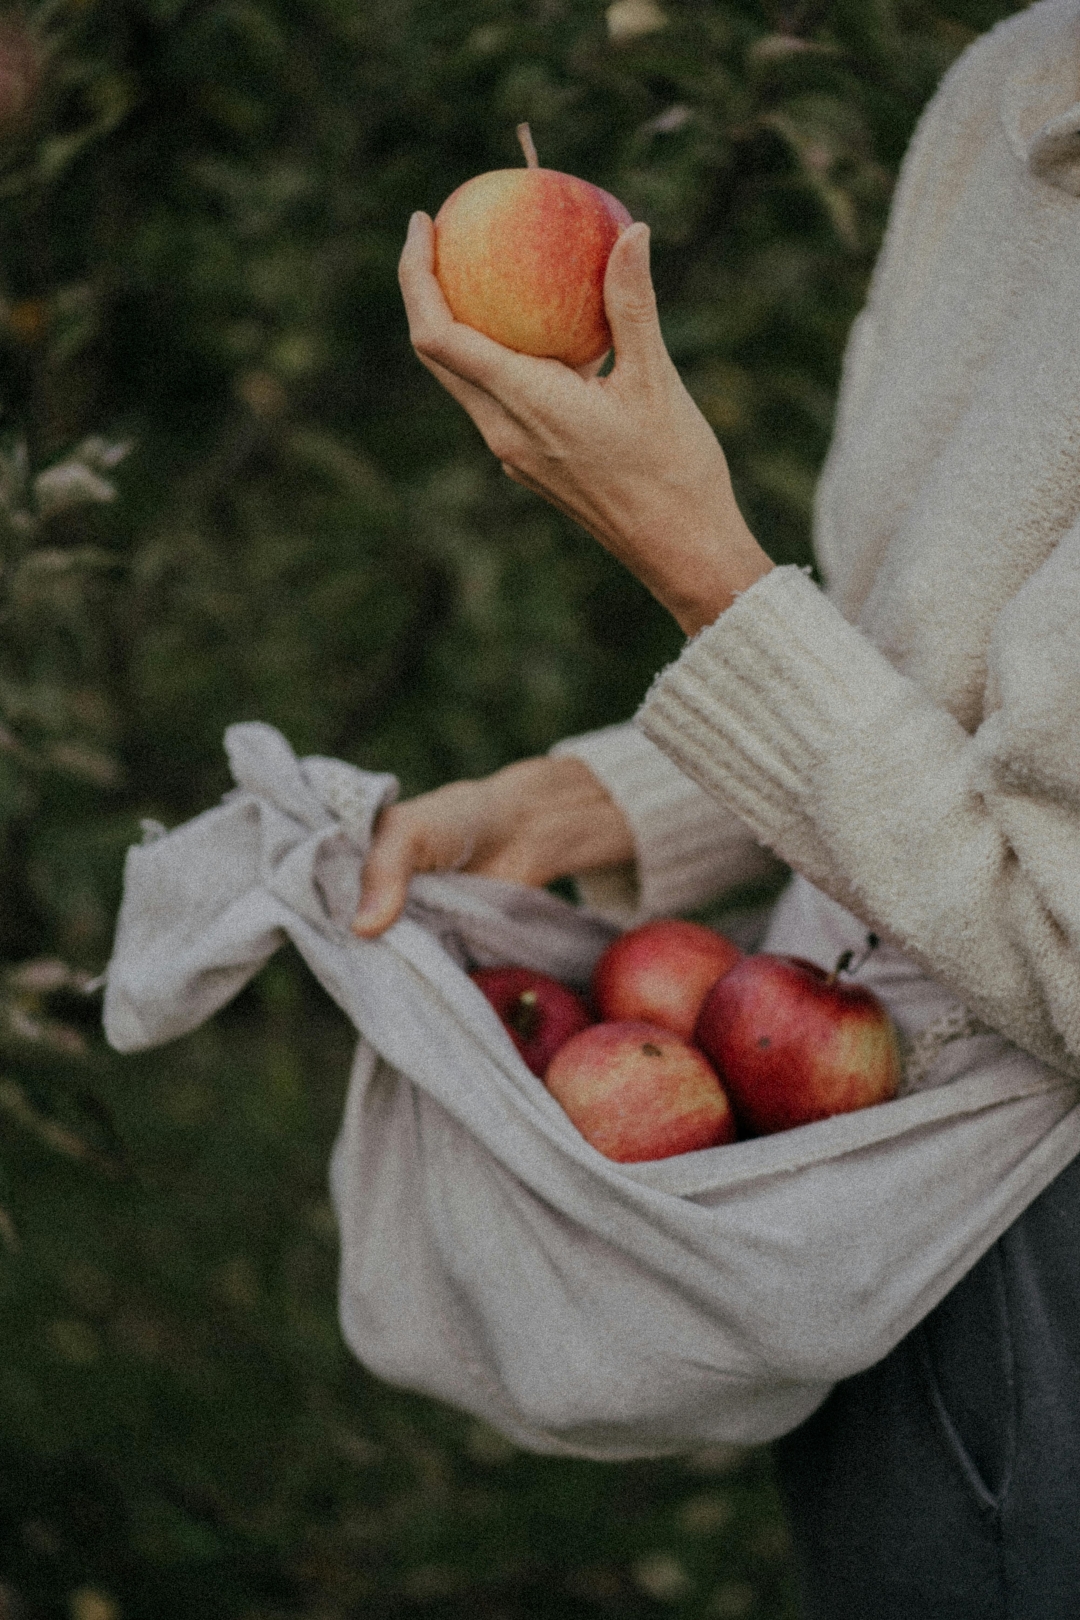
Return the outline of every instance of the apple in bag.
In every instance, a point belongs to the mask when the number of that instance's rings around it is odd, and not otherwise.
[[[592,1014],[583,999],[565,985],[549,976],[518,966],[474,970],[470,976],[495,1009],[527,1066],[541,1079],[554,1053],[572,1036],[593,1023]]]
[[[869,989],[841,977],[843,960],[832,973],[802,958],[761,953],[745,957],[716,983],[703,1003],[694,1040],[713,1062],[730,1097],[742,1131],[750,1135],[767,1134],[883,1102],[895,1097],[902,1072],[897,1033],[884,1007]]]
[[[702,925],[677,919],[657,919],[628,932],[611,944],[598,960],[591,981],[591,994],[602,1021],[642,1020],[660,1025],[691,1042],[704,999],[716,981],[742,958],[742,952],[728,938]]]
[[[702,1053],[666,1029],[640,1021],[598,1023],[569,1039],[550,1061],[544,1083],[585,1139],[607,1158],[626,1163],[653,1160],[734,1141],[737,1121],[715,1070]]]

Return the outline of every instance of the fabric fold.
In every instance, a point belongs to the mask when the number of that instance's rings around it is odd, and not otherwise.
[[[1080,196],[1080,101],[1046,123],[1032,142],[1029,148],[1027,161],[1030,171],[1038,178],[1053,184],[1075,196]]]

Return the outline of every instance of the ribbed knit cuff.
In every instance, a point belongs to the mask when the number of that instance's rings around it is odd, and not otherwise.
[[[744,825],[708,795],[632,724],[610,727],[558,743],[551,753],[579,757],[608,790],[631,826],[636,852],[636,865],[579,875],[577,882],[584,901],[626,927],[651,917],[669,915],[700,908],[732,886],[751,881],[770,868],[770,858],[750,837]]]
[[[859,734],[904,708],[915,690],[797,567],[773,569],[740,596],[720,618],[690,642],[679,659],[657,677],[637,717],[637,724],[677,765],[742,819],[756,838],[817,882],[827,880],[831,893],[846,887],[846,874],[831,872],[832,859],[815,821],[813,801],[817,773],[827,772]]]

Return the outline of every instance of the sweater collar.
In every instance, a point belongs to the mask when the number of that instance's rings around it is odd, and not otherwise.
[[[1080,197],[1080,79],[1080,7],[1074,1],[1051,3],[1033,9],[1043,13],[1043,26],[1032,30],[1006,81],[1001,106],[1002,123],[1013,150],[1034,178]]]

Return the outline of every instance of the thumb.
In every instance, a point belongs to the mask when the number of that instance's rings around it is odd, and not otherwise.
[[[648,227],[642,223],[635,223],[623,232],[612,248],[606,270],[604,290],[605,309],[612,334],[617,367],[649,370],[667,356],[660,330],[655,296],[650,275],[650,235]]]
[[[403,825],[402,806],[394,805],[383,811],[376,823],[373,840],[362,868],[360,902],[352,931],[362,938],[375,938],[394,922],[404,909],[410,880],[418,865],[409,835],[407,824]]]
[[[363,871],[360,905],[353,925],[353,932],[363,938],[375,938],[398,919],[405,906],[411,872],[402,866],[394,867],[386,863],[368,862]]]

